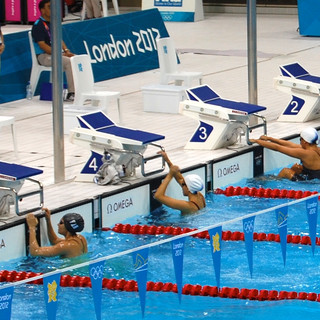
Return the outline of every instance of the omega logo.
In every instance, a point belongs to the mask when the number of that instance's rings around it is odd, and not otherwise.
[[[238,163],[233,165],[232,165],[228,167],[218,169],[217,174],[218,178],[219,178],[235,173],[240,170],[240,167]]]
[[[132,198],[128,198],[130,199],[124,199],[119,201],[112,204],[108,204],[107,207],[107,214],[110,214],[117,211],[128,208],[128,207],[133,206],[133,202]]]

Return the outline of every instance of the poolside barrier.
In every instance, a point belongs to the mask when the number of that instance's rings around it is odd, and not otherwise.
[[[133,234],[146,235],[158,235],[163,234],[176,236],[182,234],[197,230],[196,228],[193,229],[168,226],[142,225],[117,224],[112,228],[102,228],[102,231],[113,231],[117,233]],[[257,241],[278,242],[280,243],[280,235],[272,233],[267,234],[262,232],[261,233],[253,232],[253,240]],[[244,232],[236,231],[222,231],[222,240],[227,241],[244,241]],[[311,240],[310,236],[290,235],[289,233],[287,236],[287,243],[306,245],[311,245]],[[204,239],[209,239],[209,235],[208,231],[202,231],[191,236],[193,237]],[[320,237],[316,237],[316,245],[320,245]]]
[[[182,290],[182,294],[186,295],[205,296],[236,299],[256,300],[260,301],[271,300],[287,300],[292,299],[315,301],[320,302],[320,294],[312,292],[280,291],[275,290],[239,288],[235,287],[223,287],[219,289],[217,286],[199,285],[185,284]],[[137,281],[133,280],[103,278],[102,283],[103,289],[131,292],[138,291],[138,286]],[[89,276],[80,276],[62,275],[60,278],[60,287],[91,287],[91,280]],[[16,271],[0,270],[0,282],[14,282],[41,275],[41,273],[28,272],[22,271]],[[170,292],[177,293],[177,285],[170,282],[165,283],[160,282],[147,281],[147,291],[166,292]],[[30,284],[43,284],[43,279],[38,279],[34,281],[30,281]]]
[[[316,191],[308,191],[279,189],[263,188],[259,188],[251,187],[253,188],[245,187],[240,187],[228,186],[225,190],[218,188],[214,190],[214,194],[222,194],[226,196],[246,196],[266,198],[280,198],[299,199],[307,197],[319,193]]]

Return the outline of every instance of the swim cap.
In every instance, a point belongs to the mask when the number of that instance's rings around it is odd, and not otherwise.
[[[81,232],[83,230],[84,226],[84,221],[81,215],[77,213],[69,213],[63,216],[63,218],[64,224],[68,232],[69,231],[71,233]]]
[[[311,144],[318,144],[318,141],[319,137],[317,131],[312,127],[307,127],[301,131],[300,136],[302,138],[307,142]]]
[[[184,177],[184,180],[188,188],[191,193],[195,193],[202,190],[204,186],[203,180],[197,175],[195,174],[191,174]]]

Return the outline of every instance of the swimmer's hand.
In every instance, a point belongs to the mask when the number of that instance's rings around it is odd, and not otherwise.
[[[248,140],[252,143],[256,143],[257,141],[257,139],[250,139]]]
[[[159,154],[163,157],[166,162],[170,161],[169,160],[167,153],[164,151],[162,150],[156,153]]]
[[[167,154],[164,150],[162,150],[158,152],[156,153],[162,155],[162,156],[164,160],[167,164],[169,167],[169,169],[172,165],[172,163],[169,158]]]
[[[266,135],[262,135],[261,134],[260,139],[265,141],[269,140],[269,137]]]
[[[44,211],[46,220],[50,220],[51,218],[51,211],[47,208],[43,208],[42,210]]]
[[[29,213],[26,217],[26,219],[29,229],[34,228],[36,228],[37,224],[38,226],[38,221],[36,217],[31,213]]]

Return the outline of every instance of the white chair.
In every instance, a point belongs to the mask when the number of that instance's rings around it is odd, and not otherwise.
[[[35,54],[34,44],[31,32],[30,30],[28,33],[32,62],[32,65],[30,78],[30,82],[32,90],[32,96],[33,96],[37,86],[40,76],[43,71],[47,71],[50,72],[50,78],[51,76],[51,72],[52,68],[50,67],[40,65],[37,59],[36,52]]]
[[[83,105],[86,100],[91,100],[91,104],[96,106],[96,101],[98,101],[100,105],[99,106],[102,110],[107,111],[107,107],[110,99],[117,99],[119,121],[121,122],[120,103],[120,92],[102,91],[94,87],[94,80],[90,58],[88,55],[82,55],[76,55],[71,58],[71,64],[73,75],[74,80],[75,92],[74,105],[80,106]]]
[[[16,139],[15,128],[15,118],[12,116],[0,116],[0,128],[4,126],[11,126],[11,130],[14,147],[14,151],[17,158],[18,156],[18,152]]]
[[[170,81],[174,81],[175,85],[179,85],[181,86],[184,81],[184,86],[188,87],[192,87],[192,81],[196,80],[199,81],[199,84],[202,84],[202,79],[203,75],[202,72],[186,72],[178,70],[178,65],[176,52],[173,41],[169,36],[165,38],[158,38],[157,41],[158,57],[161,77],[160,80],[160,84],[167,85]]]
[[[108,1],[106,0],[101,0],[102,7],[103,17],[107,17],[108,15]],[[118,1],[116,0],[112,0],[113,6],[116,14],[118,15],[120,14],[119,10]],[[86,15],[86,5],[84,1],[83,0],[83,5],[81,15],[81,20],[84,20]]]

